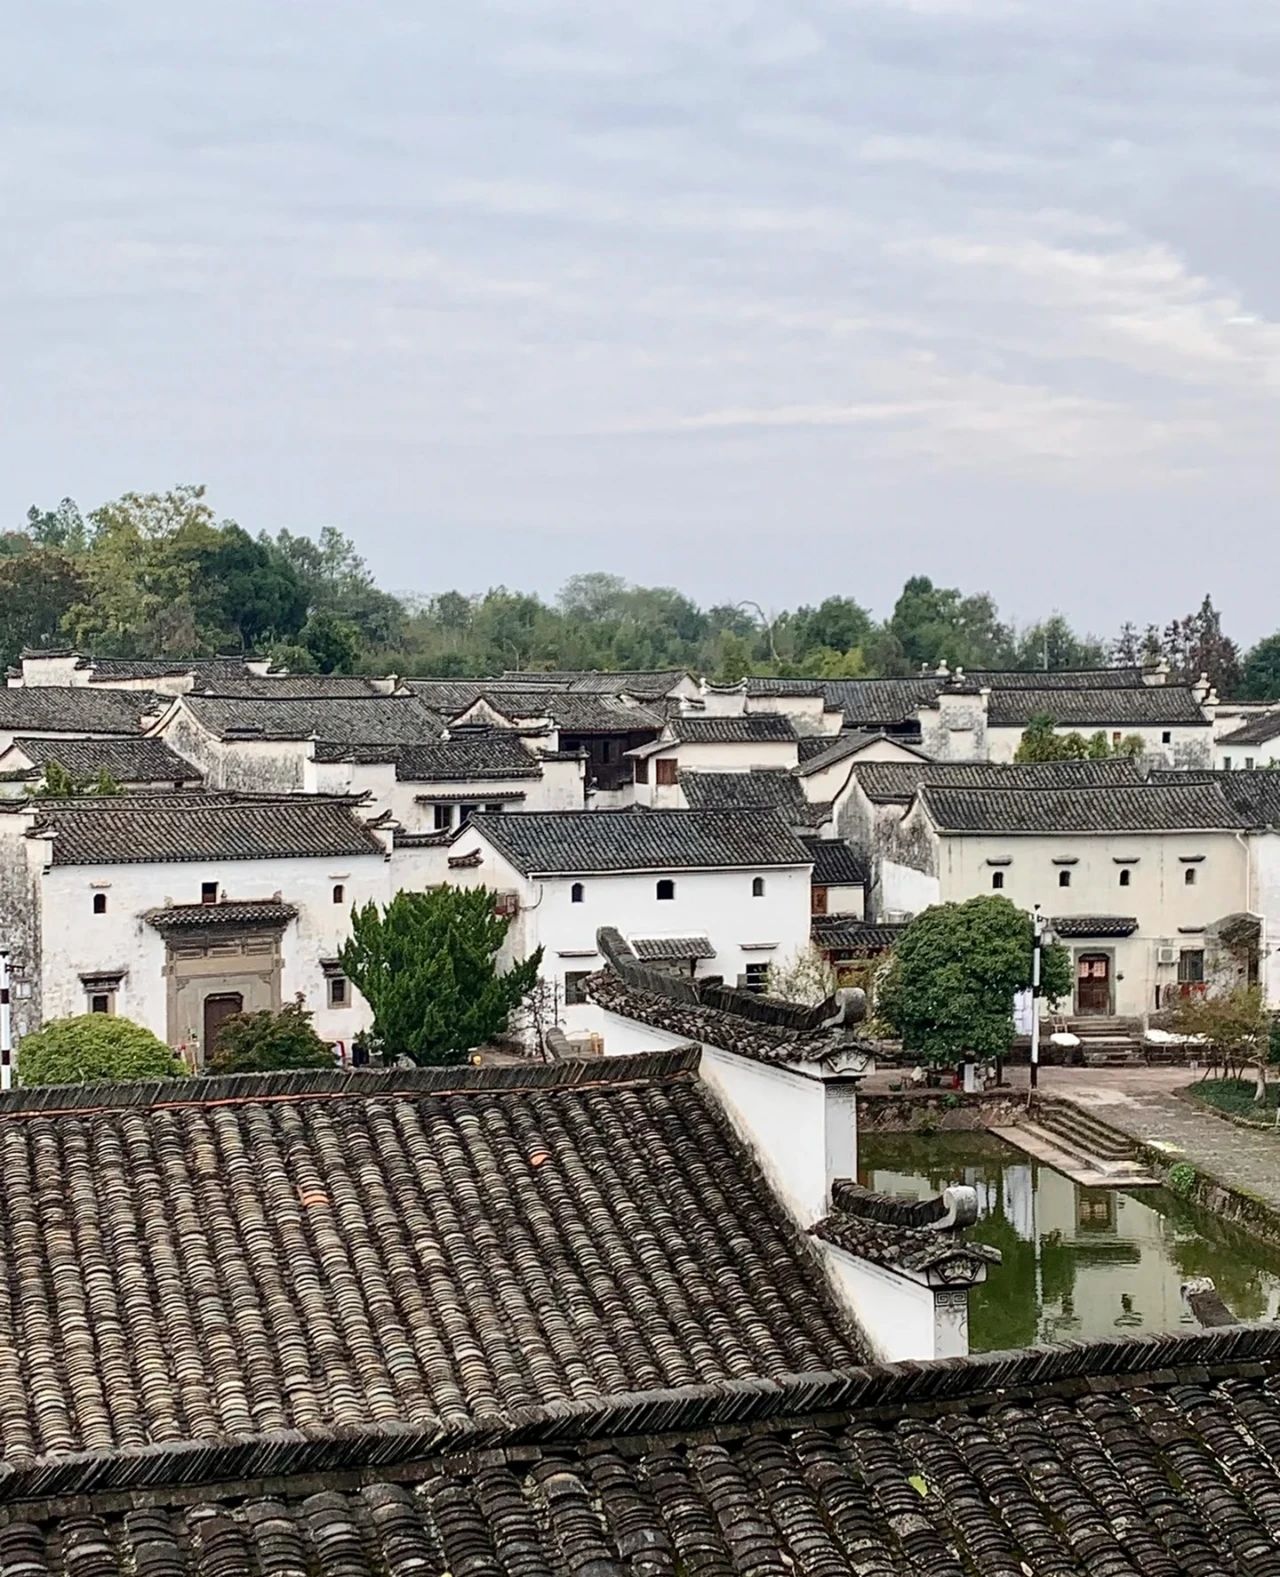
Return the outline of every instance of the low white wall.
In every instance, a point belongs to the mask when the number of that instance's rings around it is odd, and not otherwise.
[[[853,1314],[879,1360],[890,1362],[962,1355],[936,1351],[934,1290],[888,1269],[852,1255],[830,1243],[815,1238],[829,1280],[838,1297]],[[966,1327],[964,1351],[968,1349]]]
[[[886,918],[890,913],[914,916],[941,901],[939,878],[886,859],[880,863],[879,880],[879,918]]]

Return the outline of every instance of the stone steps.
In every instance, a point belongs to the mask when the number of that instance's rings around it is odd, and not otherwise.
[[[1116,1131],[1077,1106],[1064,1103],[1044,1102],[1036,1108],[1034,1118],[1037,1125],[1059,1136],[1063,1141],[1074,1145],[1085,1154],[1103,1161],[1120,1162],[1134,1162],[1135,1155],[1133,1143],[1127,1136]]]

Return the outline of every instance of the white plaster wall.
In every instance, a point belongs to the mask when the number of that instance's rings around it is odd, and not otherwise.
[[[168,1036],[163,939],[143,918],[146,911],[172,904],[200,903],[201,883],[214,880],[230,900],[281,898],[299,911],[283,934],[281,990],[285,1003],[301,991],[322,1039],[347,1041],[371,1022],[367,1006],[356,992],[350,1007],[329,1009],[320,959],[334,956],[349,934],[351,907],[372,900],[384,905],[390,896],[389,865],[380,855],[304,859],[49,867],[41,882],[42,1017],[46,1019],[87,1011],[82,973],[128,971],[117,996],[116,1013],[145,1025],[162,1038]],[[107,913],[95,916],[91,905],[95,891],[107,894]],[[343,902],[333,902],[334,885],[343,885]]]
[[[154,733],[205,773],[207,788],[260,792],[301,792],[306,790],[313,746],[311,740],[219,740],[206,730],[180,704]]]
[[[1176,980],[1176,965],[1157,965],[1158,947],[1191,948],[1204,944],[1203,931],[1225,916],[1251,907],[1245,849],[1231,832],[1111,835],[1088,834],[1029,837],[958,835],[938,839],[938,866],[941,901],[958,901],[992,892],[992,872],[999,868],[1004,874],[1003,896],[1028,911],[1039,903],[1045,916],[1111,914],[1137,916],[1141,928],[1131,939],[1072,941],[1074,952],[1116,951],[1115,968],[1125,976],[1115,984],[1115,1012],[1137,1016],[1154,1009],[1157,986]],[[1061,858],[1075,858],[1068,888],[1058,885]],[[1185,884],[1188,857],[1198,857],[1195,886]],[[1119,886],[1119,872],[1130,870],[1130,886]],[[1007,865],[993,867],[990,858],[1010,860]],[[1117,865],[1116,859],[1137,860],[1135,865]]]
[[[864,918],[864,888],[860,885],[830,885],[826,888],[827,896],[827,914],[834,915],[854,916],[859,919]]]
[[[878,1359],[888,1362],[927,1359],[942,1355],[936,1352],[934,1299],[932,1289],[889,1270],[852,1255],[820,1239],[815,1239],[827,1276],[843,1302],[853,1313]]]
[[[1280,1011],[1280,834],[1268,832],[1250,837],[1248,841],[1252,873],[1252,895],[1250,907],[1260,917],[1262,926],[1260,979],[1268,1008]]]
[[[879,864],[879,897],[877,918],[883,920],[892,915],[914,916],[943,900],[938,877],[886,859]]]
[[[527,879],[499,855],[477,831],[467,827],[449,847],[448,854],[456,858],[479,848],[483,861],[478,867],[451,868],[445,879],[455,884],[516,891],[521,895],[521,914],[508,932],[505,955],[523,959],[539,945],[545,947],[542,975],[563,987],[565,973],[598,969],[603,963],[596,951],[596,930],[613,926],[625,937],[707,934],[716,950],[716,958],[698,961],[698,975],[722,975],[732,986],[748,964],[788,956],[807,944],[810,924],[810,866],[776,869],[654,872]],[[589,1004],[566,1006],[562,1020],[569,1034],[600,1030],[600,1012]],[[675,883],[675,899],[657,900],[656,883],[668,874]],[[758,874],[765,879],[765,896],[752,897],[752,880]],[[573,882],[582,881],[583,902],[571,901]]]
[[[757,767],[794,768],[798,760],[798,746],[795,740],[724,743],[671,743],[649,757],[650,781],[654,779],[656,761],[664,757],[676,759],[680,769],[696,771],[719,772],[747,771]]]
[[[745,709],[748,714],[770,714],[787,716],[792,720],[798,733],[809,735],[836,735],[842,726],[843,714],[838,711],[827,711],[822,696],[789,696],[776,694],[749,697]]]
[[[1225,771],[1255,768],[1273,767],[1280,763],[1280,738],[1263,743],[1243,745],[1226,745],[1216,740],[1213,747],[1213,769]]]
[[[829,1195],[825,1138],[825,1092],[822,1080],[753,1061],[715,1047],[703,1046],[700,1077],[711,1088],[740,1137],[749,1144],[780,1201],[801,1227],[809,1227],[829,1213]]]

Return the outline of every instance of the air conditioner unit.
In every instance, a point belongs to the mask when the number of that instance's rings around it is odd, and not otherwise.
[[[1160,946],[1157,951],[1157,963],[1163,965],[1171,965],[1178,962],[1178,949],[1172,946]]]

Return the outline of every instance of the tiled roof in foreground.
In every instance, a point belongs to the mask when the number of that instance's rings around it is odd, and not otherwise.
[[[0,1500],[13,1498],[9,1473],[78,1452],[110,1454],[274,1434],[297,1446],[346,1430],[498,1426],[527,1408],[598,1402],[618,1394],[840,1367],[858,1356],[804,1245],[697,1079],[695,1053],[680,1052],[598,1061],[403,1072],[287,1074],[155,1084],[21,1090],[0,1098]]]
[[[76,777],[94,777],[104,772],[118,783],[199,783],[203,776],[199,768],[180,756],[158,737],[54,738],[20,736],[15,739],[15,746],[41,771],[54,761]]]
[[[851,764],[857,783],[869,800],[879,803],[908,803],[920,787],[926,784],[952,788],[989,789],[1037,789],[1090,787],[1143,781],[1137,762],[1128,756],[1096,761],[1065,761],[1034,763],[868,761]]]
[[[158,1469],[185,1465],[137,1456],[110,1464],[116,1492],[60,1499],[96,1476],[93,1461],[50,1474],[44,1497],[10,1505],[0,1535],[0,1571],[54,1577],[207,1577],[274,1573],[315,1577],[626,1577],[785,1577],[1275,1577],[1280,1568],[1280,1328],[1260,1325],[1151,1338],[1114,1339],[960,1360],[857,1368],[762,1383],[746,1379],[530,1412],[515,1426],[485,1433],[467,1425],[364,1431],[337,1442],[302,1438],[250,1442],[185,1463],[192,1482],[142,1490]]]

